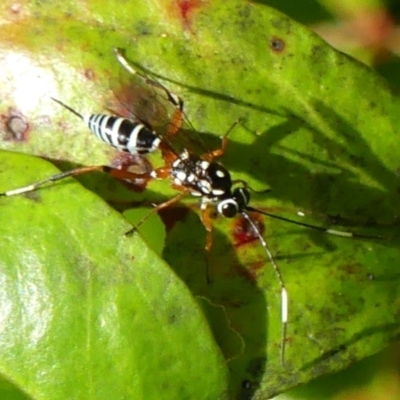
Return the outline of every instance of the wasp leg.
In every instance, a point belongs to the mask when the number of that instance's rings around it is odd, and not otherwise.
[[[184,189],[183,191],[176,196],[169,200],[163,203],[159,204],[154,208],[144,217],[131,229],[124,234],[126,235],[130,235],[137,231],[138,228],[151,216],[160,210],[161,210],[170,206],[178,202],[188,194],[188,190]]]
[[[208,161],[211,161],[222,156],[225,152],[227,148],[228,142],[228,136],[236,126],[240,123],[240,119],[236,121],[221,138],[221,147],[210,152],[203,154],[201,158],[203,158]]]
[[[124,180],[125,179],[131,180],[138,179],[142,179],[149,180],[152,178],[150,174],[138,174],[127,171],[114,168],[104,165],[98,166],[89,166],[81,167],[54,175],[40,181],[31,184],[26,186],[0,193],[0,196],[10,196],[17,195],[37,190],[39,188],[47,184],[47,183],[59,181],[68,177],[73,177],[96,171],[100,171],[108,174],[118,179]]]
[[[207,283],[211,283],[212,281],[210,274],[209,256],[213,243],[213,228],[212,223],[209,212],[208,212],[207,208],[202,208],[201,211],[201,219],[202,223],[205,228],[207,236],[206,237],[206,242],[205,246],[206,252],[206,277]]]

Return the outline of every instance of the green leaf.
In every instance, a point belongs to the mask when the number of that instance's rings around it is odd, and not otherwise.
[[[253,195],[252,205],[288,217],[320,225],[332,225],[336,221],[345,228],[366,234],[386,236],[382,241],[356,240],[330,236],[274,220],[259,219],[266,239],[282,272],[289,294],[289,317],[286,366],[280,366],[280,287],[260,242],[241,243],[237,230],[242,227],[241,220],[215,222],[214,248],[208,257],[204,251],[205,234],[197,215],[188,208],[167,209],[162,216],[168,229],[163,256],[198,298],[206,313],[215,338],[225,356],[231,375],[231,390],[238,396],[265,398],[323,374],[339,370],[353,362],[376,352],[398,336],[399,291],[396,272],[399,255],[397,219],[398,207],[399,102],[377,75],[363,65],[334,50],[307,29],[272,9],[242,1],[184,2],[140,1],[116,7],[111,1],[104,6],[90,1],[84,14],[75,3],[64,3],[56,9],[33,2],[35,24],[28,18],[1,27],[1,37],[12,38],[2,42],[2,69],[6,77],[2,110],[5,122],[15,114],[28,121],[29,129],[22,141],[16,142],[9,129],[2,147],[85,164],[115,162],[118,156],[95,139],[74,117],[51,102],[49,96],[57,97],[82,112],[100,112],[113,100],[107,81],[116,74],[117,65],[112,53],[113,46],[125,48],[129,58],[164,78],[163,83],[185,98],[188,117],[206,142],[219,147],[218,138],[240,117],[244,121],[231,134],[229,148],[221,160],[236,179],[243,179],[257,190],[269,187],[273,190],[267,195]],[[129,201],[150,203],[167,199],[174,193],[165,182],[152,182],[144,193],[130,193],[126,188],[115,190],[115,186],[98,175],[83,182],[119,209]],[[4,185],[5,189],[28,183],[28,177],[16,172],[20,180]],[[204,277],[208,263],[213,282],[208,285]],[[163,239],[156,227],[159,250]],[[217,360],[211,367],[219,371]],[[118,226],[108,230],[122,232]],[[296,216],[298,211],[305,213],[305,217]],[[47,237],[45,227],[39,231]]]
[[[226,367],[218,349],[215,345],[206,322],[195,301],[183,284],[143,242],[138,235],[130,239],[123,234],[131,227],[120,216],[92,193],[70,181],[23,196],[12,198],[1,198],[0,235],[2,239],[1,270],[1,302],[2,328],[0,333],[1,373],[32,398],[39,399],[91,398],[96,399],[125,398],[193,398],[216,399],[226,391]],[[47,163],[30,157],[1,152],[0,190],[12,183],[18,185],[25,179],[32,180],[36,177],[50,175],[56,170]]]

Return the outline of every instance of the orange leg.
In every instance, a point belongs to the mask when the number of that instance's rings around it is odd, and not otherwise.
[[[182,126],[183,120],[183,111],[179,108],[175,110],[171,123],[170,124],[165,138],[165,142],[166,143],[162,142],[159,147],[162,153],[163,158],[166,163],[171,163],[178,158],[178,154],[174,152],[169,144],[169,140],[168,139],[176,135],[180,130]]]
[[[153,177],[148,173],[142,174],[138,174],[124,170],[113,168],[109,166],[103,165],[98,166],[87,166],[78,168],[51,176],[45,179],[26,186],[22,187],[2,193],[0,193],[0,196],[9,196],[16,195],[28,192],[33,191],[48,183],[58,181],[64,179],[68,177],[73,177],[96,171],[101,171],[106,173],[118,179],[124,180],[125,179],[131,180],[138,179],[150,180]]]
[[[240,120],[241,119],[239,119],[231,126],[221,139],[221,146],[220,148],[204,154],[203,153],[202,158],[208,161],[211,161],[216,158],[220,157],[225,153],[228,143],[228,136],[235,127],[239,124]]]
[[[220,148],[207,153],[202,155],[201,158],[202,158],[208,161],[212,161],[212,160],[221,156],[225,153],[228,143],[228,139],[225,135],[222,139],[221,147]]]
[[[129,179],[127,180],[142,179],[148,180],[152,179],[150,173],[139,174],[135,173],[125,170],[114,168],[107,166],[100,166],[99,169],[95,169],[95,170],[99,170],[104,172],[114,177],[115,178],[122,180]],[[88,170],[90,171],[86,171],[83,173],[89,172],[92,170]],[[75,174],[71,176],[75,176],[80,174]],[[92,168],[90,167],[83,167],[86,168]]]
[[[209,213],[207,209],[202,209],[201,212],[201,220],[207,232],[206,243],[205,248],[207,252],[210,252],[212,246],[213,236],[212,234],[213,228],[211,220]]]
[[[177,155],[168,144],[169,143],[161,142],[159,146],[159,150],[160,149],[162,153],[162,157],[164,161],[167,165],[170,164],[178,158],[179,157],[178,153]]]
[[[205,228],[207,233],[206,238],[206,243],[205,248],[207,253],[206,256],[206,277],[207,283],[211,283],[212,281],[210,276],[209,257],[213,242],[213,228],[211,220],[210,215],[207,209],[202,209],[201,212],[201,220]]]
[[[178,108],[175,111],[167,133],[167,137],[171,137],[175,135],[181,129],[183,121],[183,115],[184,115],[182,110]]]
[[[167,164],[166,166],[160,167],[156,169],[154,169],[151,173],[152,178],[159,179],[165,179],[171,176],[171,166],[170,168]]]
[[[184,191],[183,191],[176,196],[169,200],[163,203],[159,204],[155,207],[144,217],[130,230],[125,235],[129,235],[135,232],[139,227],[141,225],[152,215],[160,210],[168,207],[178,202],[188,194],[188,190],[184,188]]]

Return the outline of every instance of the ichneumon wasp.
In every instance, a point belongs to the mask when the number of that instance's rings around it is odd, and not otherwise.
[[[293,220],[254,208],[250,204],[252,188],[244,181],[232,179],[229,171],[216,160],[225,153],[228,143],[228,136],[237,122],[233,125],[221,139],[221,147],[208,152],[202,144],[203,152],[198,156],[185,147],[177,151],[173,144],[174,138],[184,134],[182,127],[185,120],[190,124],[185,116],[183,100],[146,72],[135,68],[127,61],[120,50],[116,49],[115,53],[118,60],[124,69],[140,78],[150,89],[151,97],[162,96],[173,110],[169,122],[161,122],[156,128],[154,122],[158,109],[152,109],[153,117],[145,118],[125,99],[117,97],[129,114],[129,118],[112,115],[95,114],[83,115],[54,97],[53,100],[81,119],[98,138],[117,149],[134,155],[139,154],[143,155],[160,150],[164,165],[141,174],[104,165],[87,166],[60,173],[26,186],[0,193],[0,196],[11,196],[33,191],[48,183],[96,171],[102,171],[118,179],[131,181],[137,179],[148,181],[155,179],[170,179],[172,187],[179,192],[176,196],[156,206],[138,225],[144,222],[150,214],[175,204],[188,195],[199,198],[201,220],[207,232],[205,249],[209,252],[212,246],[212,222],[210,214],[210,207],[216,209],[217,213],[227,218],[233,218],[239,215],[245,219],[263,248],[274,269],[281,290],[281,322],[282,326],[281,343],[281,363],[284,364],[288,317],[288,296],[282,274],[266,241],[249,213],[254,212],[276,219],[338,236],[358,238],[380,239],[380,237],[364,235],[321,227]],[[153,107],[156,99],[147,99],[142,107]]]

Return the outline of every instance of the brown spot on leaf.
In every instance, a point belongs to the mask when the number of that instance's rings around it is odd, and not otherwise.
[[[84,71],[84,76],[89,80],[94,80],[95,76],[95,74],[93,70],[94,69],[88,68],[87,67]]]
[[[3,139],[9,141],[26,141],[28,137],[28,133],[30,129],[30,125],[22,115],[17,112],[10,110],[8,114],[0,116],[3,121],[5,134]]]
[[[283,52],[283,51],[285,48],[286,43],[285,42],[283,39],[277,37],[273,37],[270,41],[270,47],[274,52],[279,53]]]

